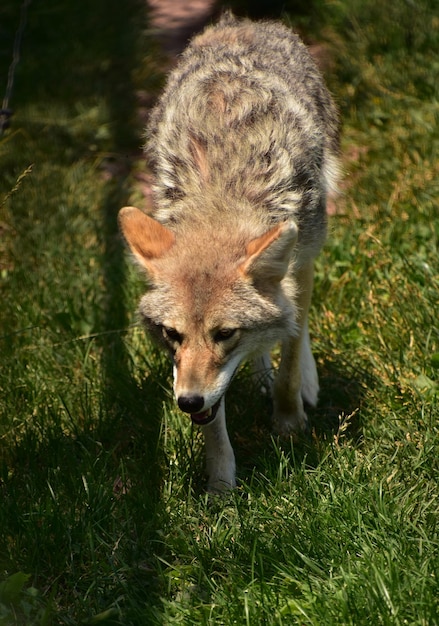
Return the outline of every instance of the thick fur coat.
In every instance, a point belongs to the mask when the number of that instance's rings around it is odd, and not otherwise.
[[[302,401],[317,403],[318,378],[310,347],[307,318],[312,289],[312,263],[326,237],[326,196],[335,190],[338,170],[339,128],[337,111],[312,58],[298,36],[279,23],[240,21],[227,13],[219,23],[195,37],[182,56],[149,120],[146,150],[154,176],[154,207],[151,217],[132,207],[121,209],[120,226],[138,262],[147,272],[151,288],[141,300],[140,314],[147,327],[168,349],[174,362],[174,390],[179,405],[205,433],[210,488],[218,489],[235,485],[234,459],[225,424],[224,392],[243,358],[256,356],[256,366],[269,370],[267,351],[278,340],[282,345],[281,365],[274,386],[274,429],[283,434],[304,430],[308,424]]]

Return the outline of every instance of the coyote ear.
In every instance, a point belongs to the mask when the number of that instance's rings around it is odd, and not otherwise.
[[[151,273],[152,271],[151,262],[165,254],[175,242],[175,235],[164,226],[135,207],[124,207],[119,211],[118,218],[120,228],[132,252],[139,263]]]
[[[298,230],[295,221],[287,221],[277,225],[261,236],[251,241],[247,246],[246,252],[247,256],[240,269],[246,275],[259,280],[275,282],[279,282],[286,274],[291,257],[294,245],[297,240]]]

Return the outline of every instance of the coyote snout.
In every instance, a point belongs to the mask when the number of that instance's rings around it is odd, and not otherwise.
[[[264,366],[270,378],[268,351],[278,341],[282,347],[281,365],[273,386],[274,428],[280,435],[303,431],[308,425],[303,403],[317,403],[318,377],[310,346],[307,319],[312,290],[313,260],[324,240],[326,229],[326,196],[336,183],[338,144],[338,122],[335,107],[310,56],[296,35],[280,24],[238,21],[229,15],[191,41],[150,119],[147,149],[155,177],[153,215],[148,215],[132,206],[120,210],[120,227],[135,257],[148,276],[150,287],[141,300],[139,310],[143,323],[170,353],[174,367],[174,392],[178,405],[205,433],[209,488],[222,489],[235,486],[235,463],[225,424],[225,393],[242,360],[250,357]]]

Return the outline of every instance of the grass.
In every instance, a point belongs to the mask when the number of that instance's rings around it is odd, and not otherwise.
[[[311,326],[322,385],[320,405],[310,415],[314,427],[312,441],[295,445],[270,438],[269,408],[253,389],[245,367],[231,387],[228,402],[229,430],[236,450],[240,487],[226,498],[207,500],[201,437],[174,408],[169,364],[136,326],[134,310],[143,285],[127,262],[116,224],[117,209],[137,194],[135,180],[142,132],[136,114],[136,90],[156,91],[161,82],[160,56],[147,34],[145,10],[139,2],[42,2],[31,4],[12,102],[15,113],[10,131],[0,139],[0,328],[0,624],[246,624],[253,625],[326,624],[439,625],[439,409],[439,324],[438,200],[439,196],[439,14],[437,2],[393,2],[383,17],[380,2],[314,0],[298,17],[290,10],[287,19],[331,51],[328,78],[344,119],[345,185],[326,248],[319,258]],[[6,77],[18,15],[17,3],[6,0],[0,34],[0,77]]]

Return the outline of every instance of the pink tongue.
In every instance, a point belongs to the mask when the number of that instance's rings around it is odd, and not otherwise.
[[[192,420],[196,422],[201,421],[207,418],[208,414],[208,410],[203,412],[191,414],[191,416]]]

